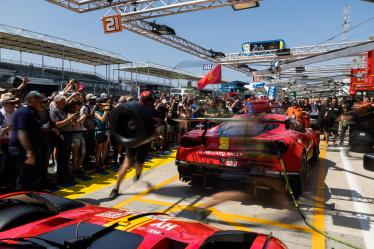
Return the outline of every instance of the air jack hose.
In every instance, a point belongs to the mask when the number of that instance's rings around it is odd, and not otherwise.
[[[282,168],[281,173],[284,177],[287,189],[292,199],[294,205],[305,224],[314,231],[323,236],[338,243],[342,244],[351,248],[358,249],[363,249],[362,247],[354,245],[349,242],[342,240],[341,239],[334,236],[330,235],[326,232],[321,231],[308,221],[306,217],[302,212],[300,209],[300,206],[296,199],[295,199],[293,191],[290,185],[289,180],[287,175],[287,171],[286,171],[284,162],[281,156],[279,151],[277,151],[280,162]]]

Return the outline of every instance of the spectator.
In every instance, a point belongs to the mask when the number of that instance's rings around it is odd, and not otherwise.
[[[238,114],[243,107],[241,102],[238,96],[234,97],[236,98],[230,107],[230,108],[234,114]]]
[[[37,111],[40,122],[41,127],[41,131],[39,155],[37,164],[38,170],[38,186],[41,188],[48,187],[49,183],[47,179],[48,171],[49,161],[53,148],[54,144],[59,133],[51,119],[50,114],[48,107],[48,103],[49,99],[43,96],[42,102],[41,109]]]
[[[83,123],[85,119],[86,118],[84,114],[80,114],[80,111],[82,107],[82,103],[78,100],[71,102],[71,113],[75,113],[80,116],[79,117],[79,118],[73,121],[72,124],[72,163],[74,175],[79,175],[83,173],[82,168],[82,163],[86,153],[85,142],[83,135],[83,129],[84,131]]]
[[[104,170],[104,163],[106,158],[108,147],[109,138],[108,123],[109,113],[110,107],[107,102],[107,98],[102,98],[100,97],[97,101],[97,108],[94,113],[95,123],[95,128],[96,150],[96,170],[100,171]]]
[[[19,108],[14,115],[10,142],[8,151],[10,156],[11,156],[17,170],[17,178],[15,184],[16,190],[33,189],[35,184],[36,174],[35,164],[37,160],[38,153],[34,149],[39,148],[40,142],[40,123],[36,111],[40,110],[42,97],[38,91],[31,91],[26,96],[26,105]]]
[[[6,93],[2,94],[0,100],[3,106],[0,110],[0,146],[1,146],[0,150],[2,153],[0,160],[0,181],[4,185],[9,185],[13,183],[16,176],[16,172],[14,167],[14,163],[10,157],[7,157],[8,146],[12,124],[13,117],[16,110],[15,106],[18,100],[12,93]]]
[[[54,97],[55,108],[51,108],[50,112],[51,118],[55,125],[58,129],[62,136],[57,140],[56,149],[58,150],[57,155],[57,179],[58,183],[69,182],[71,178],[68,173],[69,159],[70,159],[72,140],[72,123],[78,119],[79,115],[76,113],[70,113],[66,112],[64,108],[65,108],[67,99],[64,95],[59,94]]]
[[[83,167],[86,168],[91,168],[91,160],[90,158],[95,156],[95,121],[94,114],[96,107],[96,98],[93,94],[89,93],[91,94],[87,94],[85,98],[86,102],[82,107],[80,111],[80,115],[82,120],[83,120],[83,125],[86,130],[83,135],[84,137],[86,149],[86,153],[83,160]]]
[[[168,140],[170,144],[173,144],[180,140],[179,134],[180,136],[180,130],[179,123],[174,120],[178,118],[178,106],[179,102],[178,98],[173,98],[171,101],[171,102],[167,115],[167,120],[170,127],[169,132]]]

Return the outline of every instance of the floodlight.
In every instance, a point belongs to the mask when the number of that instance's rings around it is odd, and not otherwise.
[[[223,58],[227,56],[222,52],[216,51],[215,51],[211,49],[208,51],[210,52],[212,57],[217,58]]]
[[[250,1],[238,3],[239,4],[233,4],[232,6],[233,10],[237,11],[246,9],[259,7],[260,5],[258,0],[250,0]]]
[[[174,29],[166,25],[156,24],[158,23],[152,22],[147,23],[152,27],[152,32],[161,35],[176,35],[176,33]]]

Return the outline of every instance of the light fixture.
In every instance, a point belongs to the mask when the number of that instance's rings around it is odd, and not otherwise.
[[[176,35],[176,33],[174,29],[166,25],[156,24],[158,23],[152,22],[148,22],[148,23],[152,28],[151,32],[161,35]]]
[[[216,51],[215,51],[211,49],[208,51],[210,52],[212,57],[215,58],[223,58],[227,56],[222,52]]]
[[[260,6],[259,1],[260,0],[251,0],[244,2],[240,2],[236,4],[234,4],[233,3],[232,8],[236,11],[252,8],[255,8]],[[237,1],[233,1],[231,2],[235,2]]]

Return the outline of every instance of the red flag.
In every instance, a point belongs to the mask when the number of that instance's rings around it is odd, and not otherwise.
[[[218,64],[206,75],[201,79],[198,81],[197,85],[199,89],[203,89],[206,86],[210,84],[217,84],[221,83],[221,66],[222,65]]]

